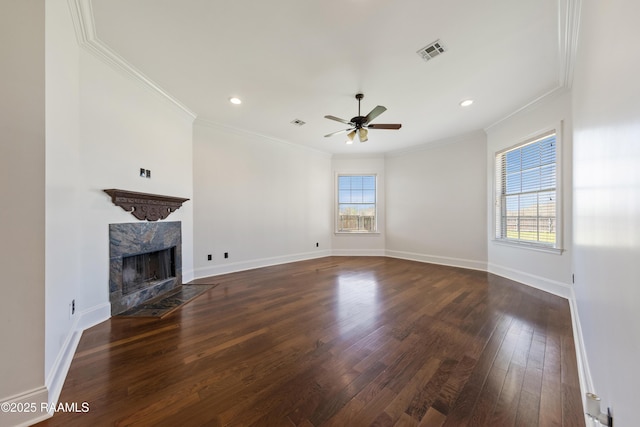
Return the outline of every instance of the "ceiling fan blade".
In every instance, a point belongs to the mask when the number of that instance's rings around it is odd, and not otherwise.
[[[390,129],[395,130],[400,129],[402,125],[400,124],[369,124],[366,128],[373,129]]]
[[[324,117],[331,120],[337,121],[341,123],[349,125],[351,122],[344,119],[339,118],[331,115],[325,115]]]
[[[385,111],[386,111],[386,107],[378,105],[366,116],[365,117],[364,124],[367,124]]]
[[[353,128],[348,128],[350,129],[341,130],[325,135],[325,137],[329,137],[343,133],[345,133],[349,131],[353,130]]]

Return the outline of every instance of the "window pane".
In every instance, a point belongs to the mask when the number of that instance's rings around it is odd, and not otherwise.
[[[350,203],[351,201],[351,191],[347,190],[339,190],[338,203]]]
[[[532,169],[526,170],[522,172],[522,192],[526,192],[538,190],[540,189],[540,172],[539,168]]]
[[[375,190],[375,176],[364,176],[362,177],[363,181],[363,185],[362,188],[368,190]]]
[[[357,213],[357,208],[355,205],[345,204],[341,204],[343,205],[339,205],[339,215],[356,215]]]
[[[539,195],[539,215],[544,218],[553,217],[555,218],[556,214],[556,196],[555,192],[541,192]]]
[[[519,196],[515,195],[517,196],[508,196],[506,199],[506,215],[509,216],[516,216],[518,215],[519,207]]]
[[[540,189],[548,189],[555,188],[556,178],[556,167],[555,163],[542,167],[540,171]]]
[[[520,171],[521,169],[520,154],[520,150],[512,150],[514,151],[507,152],[504,157],[506,159],[504,160],[506,167],[506,173],[508,174]]]
[[[351,188],[354,189],[362,189],[363,177],[361,176],[351,176]]]
[[[556,139],[555,134],[539,142],[540,146],[541,156],[541,164],[546,164],[555,163],[556,159]]]
[[[338,186],[339,190],[348,189],[352,188],[351,187],[351,177],[347,176],[339,176],[338,181]]]
[[[540,157],[539,146],[536,142],[522,147],[522,163],[521,167],[523,171],[540,165]]]
[[[521,172],[516,172],[518,173],[513,173],[506,176],[506,194],[511,194],[518,193],[522,191],[521,182]]]
[[[365,203],[375,203],[375,190],[363,190],[363,200],[361,200]]]

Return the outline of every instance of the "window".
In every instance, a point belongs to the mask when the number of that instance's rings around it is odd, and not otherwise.
[[[559,244],[558,232],[557,151],[556,132],[552,131],[509,149],[496,154],[496,232],[495,236],[497,240],[541,246],[551,248],[557,248]]]
[[[377,231],[376,220],[376,175],[338,175],[337,182],[337,232],[360,232],[364,233]]]

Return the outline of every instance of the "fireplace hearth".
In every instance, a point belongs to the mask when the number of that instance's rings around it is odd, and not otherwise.
[[[181,222],[140,222],[138,223],[109,224],[110,266],[109,289],[112,316],[119,314],[143,303],[159,295],[170,291],[182,285],[181,256]]]

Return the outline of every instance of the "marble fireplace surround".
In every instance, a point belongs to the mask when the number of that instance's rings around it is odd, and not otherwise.
[[[109,279],[109,292],[111,307],[111,315],[117,315],[154,297],[167,292],[181,285],[182,279],[181,222],[146,222],[109,224],[109,254],[110,258]],[[123,293],[123,257],[164,250],[175,246],[175,276],[162,280],[150,283],[149,286],[128,294]]]

